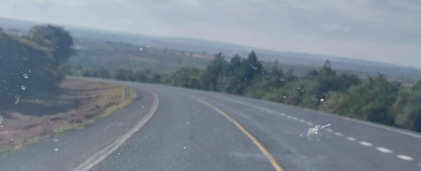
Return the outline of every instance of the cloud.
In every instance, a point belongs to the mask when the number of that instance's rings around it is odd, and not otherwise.
[[[421,68],[421,60],[418,56],[421,52],[420,48],[421,42],[421,1],[417,0],[355,0],[351,1],[321,0],[221,0],[217,1],[209,0],[91,0],[71,0],[67,1],[57,0],[35,0],[31,1],[17,0],[3,0],[0,9],[0,16],[5,17],[87,27],[96,27],[105,29],[156,35],[197,38],[224,41],[257,47],[277,50],[327,54],[383,61],[416,66]]]

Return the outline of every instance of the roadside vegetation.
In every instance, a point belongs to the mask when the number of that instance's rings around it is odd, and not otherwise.
[[[7,33],[0,29],[0,79],[0,107],[4,110],[10,108],[14,108],[22,98],[32,96],[32,97],[57,94],[59,90],[58,85],[63,80],[66,73],[66,61],[75,53],[72,48],[73,40],[69,33],[60,27],[48,25],[33,26],[27,33],[17,34]]]
[[[70,34],[61,27],[49,25],[33,26],[27,33],[15,33],[5,32],[0,27],[0,153],[22,148],[29,144],[35,143],[40,140],[71,129],[83,128],[86,124],[91,123],[98,118],[104,117],[129,104],[137,96],[135,91],[129,89],[128,98],[122,99],[123,86],[64,77],[68,70],[67,61],[76,53],[73,49],[73,39]]]
[[[221,92],[257,98],[323,111],[344,116],[421,132],[421,79],[416,85],[410,86],[388,81],[382,74],[362,79],[352,74],[339,74],[331,68],[332,64],[328,61],[318,69],[309,71],[304,77],[297,77],[290,71],[283,70],[277,62],[263,66],[255,53],[251,52],[246,59],[236,55],[227,60],[222,53],[216,54],[213,61],[209,63],[205,69],[190,67],[183,67],[174,72],[162,73],[158,74],[149,70],[145,71],[137,71],[122,69],[111,71],[103,68],[97,69],[74,70],[72,74],[89,77],[97,77],[133,81],[157,83],[204,90]]]

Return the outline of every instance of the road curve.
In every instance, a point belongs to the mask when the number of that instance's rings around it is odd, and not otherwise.
[[[314,170],[371,170],[376,171],[399,170],[421,170],[421,134],[344,118],[333,115],[276,103],[224,94],[158,85],[123,82],[117,82],[134,88],[142,95],[130,105],[114,114],[95,123],[82,130],[67,132],[56,137],[59,141],[46,140],[18,151],[6,155],[0,158],[1,170],[73,170],[96,154],[103,153],[103,160],[92,166],[92,170],[252,170],[285,170],[289,171]],[[108,153],[100,152],[129,132],[152,110],[154,95],[144,90],[149,90],[157,94],[159,105],[148,122]],[[331,125],[317,130],[317,134],[308,135],[309,128],[313,128],[317,125]],[[57,147],[60,151],[53,151]]]

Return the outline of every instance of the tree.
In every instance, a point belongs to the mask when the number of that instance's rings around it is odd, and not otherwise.
[[[224,69],[226,65],[226,62],[223,54],[222,53],[218,53],[217,55],[216,53],[214,60],[207,66],[206,70],[202,76],[200,77],[202,88],[209,90],[218,91],[222,90],[222,86],[224,75]]]
[[[394,124],[395,125],[403,128],[407,128],[412,130],[421,132],[421,90],[417,89],[403,88],[399,93],[398,97],[394,105],[393,106],[394,110],[392,111],[396,114],[396,118]]]
[[[414,89],[421,90],[421,79],[414,85]]]
[[[247,66],[246,68],[244,77],[246,81],[250,81],[253,80],[254,77],[261,74],[262,70],[262,66],[260,62],[257,59],[257,57],[254,51],[250,51],[252,52],[248,55],[248,57],[246,61]]]
[[[55,62],[59,65],[65,63],[71,56],[75,54],[75,52],[72,48],[73,44],[73,38],[71,37],[69,32],[64,30],[64,28],[56,26],[50,25],[38,25],[40,26],[36,26],[32,27],[29,33],[32,38],[33,39],[41,44],[46,46],[53,47],[54,49],[53,55],[55,59]]]
[[[347,90],[350,86],[359,84],[360,82],[359,78],[357,76],[344,74],[338,76],[335,71],[331,68],[331,64],[329,60],[326,60],[325,64],[317,71],[316,70],[310,71],[307,77],[312,79],[316,79],[317,81],[317,86],[316,86],[314,91],[314,95],[317,99],[321,99],[321,98],[325,99],[326,93],[329,91],[340,91],[342,92]]]
[[[2,78],[0,85],[1,97],[0,101],[7,106],[8,102],[13,102],[21,97],[23,98],[27,95],[35,96],[38,94],[53,94],[58,88],[58,84],[63,78],[67,68],[64,64],[69,57],[73,55],[71,47],[73,42],[69,34],[64,29],[53,26],[35,26],[26,35],[10,35],[0,30],[0,54],[2,57],[2,61],[0,64],[0,78]],[[55,46],[63,46],[65,50],[58,50]],[[3,103],[5,98],[7,102]]]
[[[386,80],[383,75],[380,74],[375,77],[368,79],[359,85],[351,89],[346,93],[350,95],[344,100],[344,102],[338,106],[337,112],[350,116],[362,119],[385,124],[392,125],[395,119],[395,116],[392,112],[392,107],[397,97],[397,94],[400,87],[399,83],[391,83]]]
[[[40,46],[46,47],[46,51],[50,53],[50,54],[43,57],[39,57],[30,64],[33,69],[33,75],[37,76],[38,84],[33,85],[39,90],[51,91],[57,88],[57,84],[61,82],[67,72],[65,64],[70,57],[75,54],[74,50],[72,49],[73,43],[73,39],[68,32],[61,27],[49,25],[39,25],[31,28],[26,37],[26,39],[29,39]],[[43,67],[36,67],[41,66]]]

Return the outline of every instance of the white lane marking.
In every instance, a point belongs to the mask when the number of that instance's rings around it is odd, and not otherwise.
[[[304,122],[306,122],[302,119],[297,120],[302,123]]]
[[[419,166],[421,166],[421,163],[419,163]]]
[[[371,143],[363,141],[359,141],[359,145],[360,143],[361,145],[370,147],[373,145]]]
[[[393,151],[389,149],[382,147],[377,147],[376,150],[377,150],[384,153],[393,153]]]
[[[279,115],[283,116],[287,116],[285,114],[282,113]]]
[[[152,106],[150,110],[145,116],[142,120],[141,120],[132,128],[126,133],[124,134],[113,142],[94,154],[87,159],[82,163],[72,170],[75,171],[86,171],[90,170],[105,159],[115,151],[128,139],[135,133],[142,128],[145,123],[154,115],[159,105],[159,99],[157,94],[147,89],[143,89],[149,92],[154,96],[154,100]]]
[[[313,125],[313,123],[311,122],[306,122],[307,125]]]
[[[350,141],[355,141],[357,140],[353,137],[347,137],[346,139]]]
[[[365,125],[382,129],[389,131],[406,135],[419,139],[421,139],[421,135],[419,134],[412,133],[406,130],[404,130],[402,129],[389,127],[387,126],[369,122],[345,117],[344,116],[336,115],[329,114],[317,111],[310,111],[321,115],[338,118],[353,122],[360,124],[364,124]],[[242,102],[235,100],[229,99],[232,98],[238,98],[228,95],[225,97],[216,96],[217,93],[211,92],[205,92],[213,95],[211,96],[217,97],[215,98],[220,98],[224,99],[228,101],[231,101],[248,106],[252,106],[250,104]],[[302,108],[299,110],[305,111],[309,111],[311,110]],[[203,95],[205,94],[204,92]],[[226,98],[229,97],[231,98]]]
[[[397,155],[397,157],[403,160],[410,161],[414,160],[413,159],[412,157],[404,155]]]
[[[343,134],[339,132],[335,132],[334,135],[339,136],[343,136]]]
[[[292,119],[296,121],[297,119],[298,118],[292,117]]]
[[[289,119],[293,118],[292,117],[288,115],[286,117]]]

